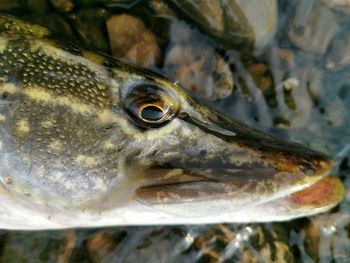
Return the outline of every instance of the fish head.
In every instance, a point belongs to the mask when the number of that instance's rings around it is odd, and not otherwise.
[[[287,220],[326,211],[340,202],[345,193],[341,183],[336,177],[329,177],[333,161],[323,154],[296,143],[286,141],[255,129],[218,111],[193,97],[178,84],[159,74],[92,52],[60,43],[51,38],[51,32],[44,28],[8,16],[0,16],[0,61],[4,66],[0,95],[0,228],[32,229],[144,224],[186,224],[228,222],[257,222]]]
[[[297,143],[287,141],[255,129],[218,111],[194,98],[177,84],[159,76],[154,75],[140,81],[132,81],[120,88],[120,101],[129,125],[135,128],[130,144],[138,155],[133,155],[126,163],[126,167],[138,167],[131,174],[136,174],[137,186],[134,190],[133,196],[134,200],[151,208],[185,218],[184,222],[215,222],[217,218],[229,222],[276,221],[310,215],[328,210],[340,201],[344,193],[342,185],[337,178],[327,176],[332,169],[333,161],[326,155]]]

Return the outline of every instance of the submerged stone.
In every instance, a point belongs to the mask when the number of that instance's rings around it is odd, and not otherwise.
[[[3,11],[7,11],[17,8],[21,8],[21,1],[19,0],[0,0],[0,10]]]
[[[349,29],[347,29],[338,36],[336,38],[332,43],[329,51],[326,58],[326,67],[331,70],[338,70],[342,69],[350,64],[350,38]]]
[[[90,8],[92,9],[82,9],[77,12],[71,13],[69,16],[70,21],[71,21],[80,37],[86,45],[104,52],[108,52],[109,48],[108,44],[104,30],[105,26],[105,21],[108,15],[108,11],[104,9],[96,9]]]
[[[350,1],[348,0],[322,0],[323,3],[327,6],[343,14],[348,15],[350,14]]]
[[[293,19],[290,24],[288,35],[292,43],[305,51],[315,53],[320,55],[325,53],[331,41],[339,30],[339,27],[335,16],[331,10],[322,5],[322,3],[318,1],[303,0],[298,2]]]
[[[212,100],[218,100],[223,99],[231,94],[234,86],[234,82],[231,70],[228,63],[218,54],[215,52],[215,48],[197,32],[184,23],[176,21],[171,26],[170,44],[166,55],[164,68],[167,73],[185,86],[185,88],[195,93],[200,97]]]
[[[107,21],[107,29],[108,31],[111,49],[111,53],[116,57],[125,59],[141,65],[155,65],[159,60],[160,52],[155,35],[151,31],[147,29],[142,21],[135,17],[125,14],[114,16]]]
[[[72,11],[75,6],[74,1],[72,0],[50,0],[52,4],[58,11],[67,12]]]
[[[275,33],[277,18],[277,5],[275,0],[264,0],[258,1],[242,0],[236,1],[171,1],[176,7],[188,20],[192,21],[204,32],[215,39],[221,44],[227,48],[233,48],[238,46],[258,53],[264,50],[270,43]]]

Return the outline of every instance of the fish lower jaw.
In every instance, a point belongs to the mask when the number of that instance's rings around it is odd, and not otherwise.
[[[289,195],[272,200],[272,201],[261,204],[248,209],[239,210],[239,214],[241,217],[241,222],[261,222],[284,221],[302,217],[310,216],[329,211],[341,202],[345,194],[345,190],[340,180],[336,177],[330,176],[326,176],[308,187],[293,193]]]
[[[38,209],[38,207],[31,207],[14,199],[9,195],[2,194],[0,197],[0,228],[6,229],[27,230],[57,229],[72,228],[85,228],[105,226],[150,225],[208,224],[221,223],[242,223],[261,222],[282,221],[289,220],[300,217],[308,216],[327,211],[338,204],[343,198],[345,192],[340,180],[335,177],[327,176],[317,182],[309,187],[284,195],[277,196],[273,199],[237,208],[232,200],[226,200],[226,202],[216,203],[211,200],[209,202],[196,202],[183,204],[177,212],[173,205],[168,206],[169,211],[164,211],[161,206],[146,206],[133,198],[123,206],[99,213],[95,212],[79,210],[71,211],[61,211],[46,209]],[[196,211],[203,214],[196,217]]]

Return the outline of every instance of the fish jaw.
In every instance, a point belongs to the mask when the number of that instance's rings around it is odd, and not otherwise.
[[[94,214],[88,212],[78,211],[66,212],[50,210],[39,210],[11,197],[5,188],[1,187],[0,228],[22,230],[35,230],[77,228],[83,228],[109,226],[142,225],[152,225],[211,224],[224,222],[230,223],[266,222],[292,220],[299,217],[308,216],[327,211],[336,205],[343,197],[344,193],[344,189],[340,181],[335,177],[327,176],[314,185],[315,189],[304,190],[266,202],[245,207],[236,211],[219,214],[207,214],[207,216],[197,217],[192,217],[185,213],[181,214],[164,212],[163,210],[158,208],[145,206],[139,202],[132,200],[125,206],[112,210]],[[202,207],[207,207],[207,203],[189,203],[188,211]],[[320,186],[323,190],[321,191],[317,190]]]

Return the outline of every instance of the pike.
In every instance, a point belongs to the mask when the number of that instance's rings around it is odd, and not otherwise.
[[[182,224],[196,224],[226,222],[259,222],[288,220],[327,211],[341,201],[344,195],[344,190],[339,178],[328,176],[332,167],[332,160],[324,154],[307,148],[299,144],[285,141],[254,129],[200,102],[191,96],[176,83],[157,73],[90,51],[57,41],[47,28],[12,17],[0,15],[0,228],[13,229],[48,229],[121,225]]]

